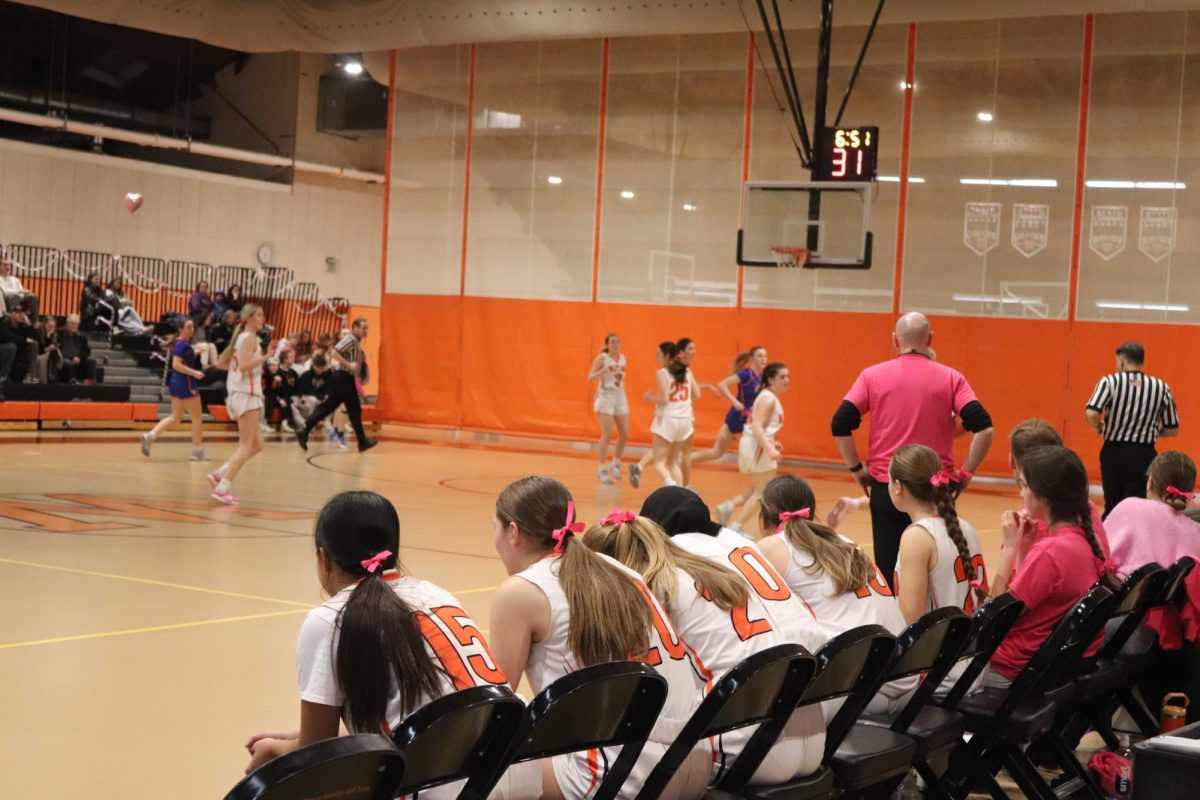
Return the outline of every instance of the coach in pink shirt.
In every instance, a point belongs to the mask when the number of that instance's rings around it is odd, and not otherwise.
[[[889,461],[896,450],[908,444],[924,444],[937,452],[947,470],[954,471],[953,451],[954,417],[958,416],[973,436],[966,462],[960,472],[959,491],[965,488],[990,447],[993,437],[992,420],[961,373],[931,360],[932,331],[927,317],[912,311],[898,319],[893,337],[897,358],[863,369],[832,419],[832,433],[846,465],[870,497],[875,562],[890,584],[894,570],[901,536],[912,520],[893,506],[887,489]],[[871,419],[866,465],[860,460],[853,434],[868,413]]]

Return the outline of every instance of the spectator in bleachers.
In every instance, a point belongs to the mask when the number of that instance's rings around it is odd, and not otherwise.
[[[115,320],[115,310],[106,298],[100,273],[93,271],[87,277],[81,292],[79,314],[81,322],[85,330],[95,330],[103,328],[111,329]]]
[[[265,403],[264,420],[269,424],[273,421],[274,412],[278,410],[280,417],[280,427],[285,422],[291,427],[295,427],[292,409],[299,382],[299,376],[292,367],[290,351],[284,350],[278,358],[268,361],[264,375],[264,399]]]
[[[323,355],[317,354],[312,357],[309,370],[302,373],[299,378],[296,395],[292,405],[293,421],[300,423],[295,427],[302,428],[308,417],[315,409],[328,395],[328,390],[326,386],[328,362]]]
[[[231,310],[240,315],[242,309],[246,302],[241,284],[234,284],[230,286],[225,294],[224,309]]]
[[[29,321],[27,314],[21,305],[9,306],[7,315],[0,320],[0,343],[10,344],[14,346],[14,353],[7,372],[7,380],[16,383],[24,382],[27,378],[36,383],[37,379],[34,373],[37,363],[38,350],[37,331]]]
[[[7,309],[17,306],[23,307],[31,319],[35,320],[39,319],[39,300],[37,295],[27,292],[19,278],[12,273],[13,268],[12,261],[3,257],[0,261],[0,315],[7,314]]]
[[[106,300],[112,307],[116,316],[116,325],[124,332],[136,335],[141,335],[147,331],[147,327],[138,313],[132,306],[132,302],[123,290],[123,279],[119,276],[113,276],[109,281],[105,293]]]
[[[59,338],[56,317],[46,316],[37,330],[37,336],[39,352],[37,364],[37,376],[42,383],[57,382],[63,364],[63,360],[59,345]]]
[[[189,300],[188,309],[188,315],[193,321],[198,335],[203,331],[207,330],[214,320],[214,301],[208,281],[200,280]]]
[[[312,357],[313,351],[313,338],[311,330],[304,329],[299,332],[295,347],[296,354],[295,358],[296,364],[301,364],[306,362]]]
[[[232,333],[238,322],[238,313],[230,309],[226,309],[221,316],[219,321],[212,326],[209,331],[208,339],[218,352],[223,352],[228,346],[232,339]]]
[[[97,371],[96,361],[91,357],[90,346],[86,337],[80,330],[81,319],[79,315],[73,314],[67,317],[66,330],[59,332],[59,347],[63,360],[63,365],[59,379],[75,383],[82,382],[92,384],[96,383]]]

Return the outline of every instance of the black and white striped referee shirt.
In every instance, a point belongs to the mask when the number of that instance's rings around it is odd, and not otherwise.
[[[362,370],[362,351],[359,339],[352,334],[348,334],[335,345],[335,349],[342,357],[348,361],[357,363],[358,365],[356,377],[361,376]]]
[[[1086,407],[1105,414],[1104,440],[1112,442],[1154,444],[1161,428],[1179,428],[1177,409],[1168,385],[1163,381],[1138,371],[1123,371],[1101,377]]]

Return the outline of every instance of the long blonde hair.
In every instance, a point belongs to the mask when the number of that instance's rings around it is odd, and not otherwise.
[[[749,596],[746,581],[733,571],[687,551],[672,542],[659,525],[649,518],[639,516],[630,521],[592,524],[585,532],[581,541],[591,549],[613,558],[642,575],[650,589],[664,606],[668,607],[678,590],[677,569],[681,569],[693,579],[701,593],[721,609],[729,611],[746,606]]]
[[[568,534],[557,559],[557,574],[568,602],[569,616],[568,644],[583,666],[640,658],[649,652],[652,620],[648,598],[631,577],[616,568]],[[562,483],[547,476],[530,476],[509,484],[497,498],[496,516],[503,525],[515,524],[519,532],[548,555],[557,544],[551,535],[565,524],[572,495]]]
[[[845,539],[831,528],[816,521],[815,495],[807,482],[793,475],[783,475],[775,478],[766,485],[760,503],[761,522],[764,528],[776,529],[784,512],[809,511],[810,518],[790,517],[782,533],[794,547],[810,554],[814,562],[804,570],[812,576],[824,572],[830,579],[837,595],[858,591],[869,584],[876,572],[874,565],[861,548]]]
[[[240,334],[244,332],[247,321],[263,307],[248,302],[242,308],[237,326],[233,330],[230,340],[226,348],[218,357],[217,366],[224,368],[228,368],[236,349],[237,342]]]

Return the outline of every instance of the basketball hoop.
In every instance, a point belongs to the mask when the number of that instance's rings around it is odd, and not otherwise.
[[[771,246],[771,251],[777,266],[780,268],[792,268],[803,267],[808,264],[810,256],[810,250],[806,248],[783,246]]]

